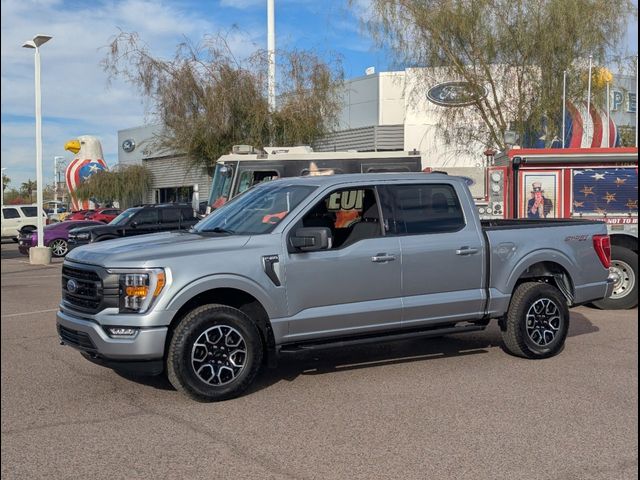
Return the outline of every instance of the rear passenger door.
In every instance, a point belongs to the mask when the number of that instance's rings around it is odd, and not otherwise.
[[[484,269],[484,254],[481,233],[473,220],[467,221],[457,192],[454,185],[443,183],[391,185],[381,189],[381,194],[387,234],[399,238],[402,255],[402,270],[403,328],[439,323],[451,320],[480,318],[483,314],[485,294],[483,289]]]

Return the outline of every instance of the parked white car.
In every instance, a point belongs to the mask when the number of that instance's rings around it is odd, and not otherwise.
[[[37,205],[11,205],[2,207],[1,227],[2,231],[1,235],[3,240],[8,239],[12,239],[17,242],[17,238],[20,230],[26,227],[36,229],[37,227]],[[43,211],[43,217],[46,225],[47,218]]]

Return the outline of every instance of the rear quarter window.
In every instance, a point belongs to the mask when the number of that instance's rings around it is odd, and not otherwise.
[[[20,216],[19,212],[14,208],[4,208],[2,211],[5,219],[12,219],[19,218]]]

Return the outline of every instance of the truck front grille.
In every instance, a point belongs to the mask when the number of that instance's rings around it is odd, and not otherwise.
[[[62,269],[62,286],[63,302],[74,308],[84,311],[94,313],[98,311],[102,300],[103,290],[102,281],[100,277],[95,271],[73,268],[65,265]]]

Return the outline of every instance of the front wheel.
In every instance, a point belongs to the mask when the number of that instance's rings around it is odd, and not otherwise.
[[[68,246],[67,242],[63,239],[55,239],[48,245],[51,249],[53,256],[58,258],[63,257],[68,253]]]
[[[595,306],[601,309],[608,310],[630,309],[638,305],[638,291],[637,287],[638,269],[638,257],[636,253],[629,249],[618,246],[612,246],[610,274],[614,280],[614,285],[612,295],[607,298],[594,302]]]
[[[528,282],[518,286],[512,296],[511,302],[504,322],[502,335],[506,350],[516,356],[533,359],[547,358],[555,355],[560,352],[564,345],[568,333],[569,323],[569,312],[566,299],[558,289],[546,283]]]
[[[185,316],[176,328],[170,342],[166,362],[168,379],[176,389],[199,401],[217,401],[229,399],[239,396],[248,388],[257,374],[261,365],[264,347],[257,326],[240,310],[223,305],[211,304],[196,308]]]

